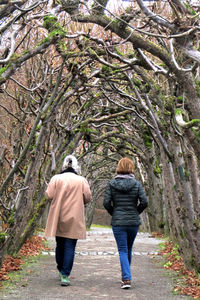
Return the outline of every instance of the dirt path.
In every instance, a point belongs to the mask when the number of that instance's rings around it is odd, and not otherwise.
[[[158,245],[161,241],[149,237],[149,235],[141,233],[137,236],[133,250],[132,275],[133,279],[132,288],[128,290],[122,290],[120,287],[120,280],[121,276],[120,271],[119,259],[114,239],[110,229],[93,228],[87,235],[87,240],[79,240],[77,245],[75,261],[71,277],[71,285],[67,287],[61,287],[56,267],[54,255],[54,240],[49,240],[52,246],[52,251],[48,253],[44,253],[37,263],[35,263],[28,267],[26,274],[12,291],[7,291],[1,295],[1,299],[5,299],[12,300],[16,299],[27,300],[54,300],[61,299],[74,300],[103,299],[108,300],[112,299],[116,300],[120,299],[145,300],[173,300],[189,299],[189,297],[181,296],[172,294],[173,283],[171,279],[166,275],[166,271],[159,267],[159,264],[154,261],[151,257],[158,249]]]

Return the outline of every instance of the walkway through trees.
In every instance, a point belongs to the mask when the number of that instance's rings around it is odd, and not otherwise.
[[[189,299],[187,296],[173,295],[173,282],[167,274],[167,271],[161,268],[152,257],[158,250],[158,244],[162,241],[153,238],[145,233],[139,233],[135,242],[132,267],[133,282],[131,290],[121,290],[121,278],[119,260],[117,250],[111,229],[93,228],[87,235],[87,240],[79,240],[78,242],[74,266],[71,276],[71,286],[61,288],[58,274],[56,268],[54,256],[54,251],[42,256],[36,264],[29,266],[15,289],[10,292],[7,290],[5,295],[0,299],[15,300],[28,300],[32,299],[37,300],[59,300],[63,299],[72,300],[91,300],[95,299],[116,300],[128,299],[135,300],[184,300]],[[54,250],[54,241],[52,238],[51,243]]]

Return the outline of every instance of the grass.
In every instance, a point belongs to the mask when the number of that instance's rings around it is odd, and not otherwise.
[[[92,223],[91,228],[97,227],[98,228],[110,228],[110,229],[113,227],[106,225],[93,224]]]

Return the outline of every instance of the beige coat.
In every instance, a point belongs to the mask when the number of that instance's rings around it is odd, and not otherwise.
[[[83,177],[70,172],[59,174],[52,177],[46,191],[46,196],[48,199],[52,199],[46,226],[45,231],[45,237],[51,237],[58,236],[76,239],[86,239],[86,231],[84,211],[84,204],[85,204],[91,201],[91,192],[87,180]]]

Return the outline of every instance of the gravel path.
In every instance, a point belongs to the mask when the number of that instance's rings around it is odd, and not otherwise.
[[[158,250],[158,244],[162,241],[150,237],[147,233],[139,233],[136,239],[133,251],[132,270],[132,278],[133,276],[132,288],[128,290],[122,290],[120,287],[120,281],[121,277],[118,253],[111,229],[93,228],[87,235],[87,240],[79,240],[76,249],[76,255],[73,270],[70,279],[72,284],[67,287],[61,287],[56,267],[54,253],[55,244],[53,239],[49,239],[49,242],[52,247],[52,251],[44,253],[40,259],[35,263],[27,267],[27,270],[23,271],[26,275],[20,279],[12,291],[10,289],[4,292],[0,299],[5,299],[12,300],[16,299],[25,300],[55,300],[59,299],[76,300],[98,299],[113,300],[123,299],[142,300],[173,300],[189,299],[189,297],[177,295],[173,295],[172,291],[173,287],[173,281],[167,276],[167,272],[158,265],[152,257]]]

